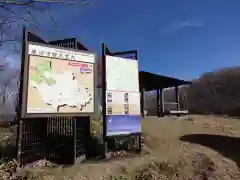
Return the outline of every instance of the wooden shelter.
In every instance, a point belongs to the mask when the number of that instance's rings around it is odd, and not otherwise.
[[[176,111],[173,111],[174,114],[179,114],[184,113],[186,112],[181,112],[179,106],[179,86],[191,84],[191,82],[190,81],[186,81],[170,77],[160,75],[148,72],[142,71],[140,71],[139,74],[139,81],[141,93],[141,112],[142,116],[144,116],[145,104],[145,100],[144,95],[145,91],[149,91],[156,90],[157,92],[157,105],[156,103],[157,115],[159,117],[164,116],[165,113],[164,106],[163,89],[171,87],[175,87],[176,100],[175,101],[177,105],[177,107]]]

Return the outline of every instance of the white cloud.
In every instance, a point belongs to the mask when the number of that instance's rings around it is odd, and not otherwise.
[[[183,21],[177,21],[173,23],[159,28],[159,33],[161,33],[165,34],[178,32],[180,30],[188,28],[200,28],[206,25],[205,24],[205,23],[201,21],[197,20],[187,20]]]

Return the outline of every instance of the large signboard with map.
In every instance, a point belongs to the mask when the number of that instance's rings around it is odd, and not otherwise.
[[[106,91],[106,136],[121,135],[139,133],[141,132],[140,102],[139,83],[138,61],[131,59],[112,56],[107,55],[106,58]]]
[[[94,71],[95,56],[93,53],[68,50],[58,47],[48,46],[31,43],[27,45],[26,49],[23,88],[23,100],[22,117],[26,117],[57,116],[66,115],[71,116],[80,116],[84,114],[94,113],[94,86],[95,82],[94,75],[95,69]]]

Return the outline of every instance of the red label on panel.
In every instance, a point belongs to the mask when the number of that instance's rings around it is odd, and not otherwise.
[[[77,62],[68,62],[68,65],[71,66],[76,66],[82,68],[88,68],[88,64],[81,63]]]

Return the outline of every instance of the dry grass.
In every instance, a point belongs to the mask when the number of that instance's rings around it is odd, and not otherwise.
[[[178,180],[182,179],[209,180],[217,179],[222,180],[228,179],[236,180],[240,179],[238,168],[240,161],[239,157],[240,148],[238,144],[240,137],[240,120],[236,119],[216,117],[212,116],[201,116],[196,115],[185,118],[166,117],[159,119],[152,117],[145,117],[142,123],[142,127],[144,136],[144,149],[150,153],[139,157],[117,160],[97,162],[87,162],[79,166],[74,166],[66,168],[60,167],[51,169],[47,168],[43,169],[25,170],[28,175],[30,171],[37,175],[32,177],[32,179],[36,178],[41,179],[54,179],[58,180],[65,179],[73,179],[77,180],[86,179],[113,179],[117,180],[122,179],[140,180],[155,179]],[[94,123],[94,134],[99,134],[101,128],[99,129],[100,124]]]

